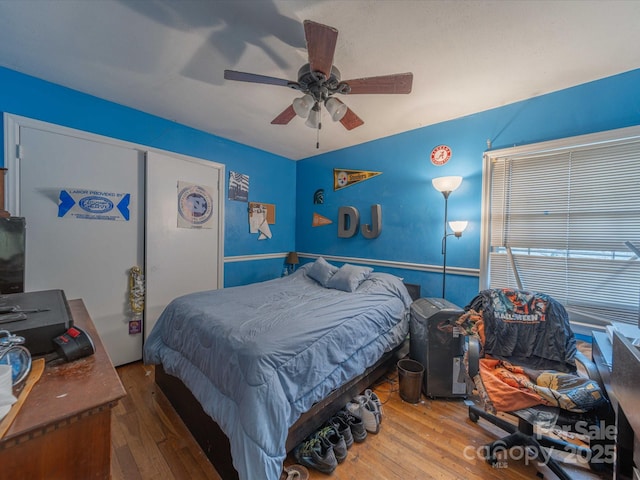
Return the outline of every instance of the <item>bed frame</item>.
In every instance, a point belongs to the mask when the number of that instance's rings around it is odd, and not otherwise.
[[[180,379],[165,372],[162,365],[155,365],[155,382],[170,402],[223,480],[238,480],[238,474],[232,464],[229,440],[214,420],[206,413],[191,392]],[[289,429],[285,448],[289,452],[347,404],[350,400],[383,377],[390,369],[394,368],[399,360],[409,353],[409,342],[407,338],[402,344],[392,351],[387,353],[376,363],[367,369],[364,373],[331,392],[326,398],[314,404],[310,410],[301,415],[297,422]],[[414,300],[419,297],[419,286],[405,284]]]
[[[232,464],[229,441],[216,422],[206,413],[190,391],[181,380],[165,372],[162,365],[155,365],[155,381],[181,418],[222,478],[226,480],[238,479],[238,475]],[[286,445],[287,453],[291,450],[347,404],[354,397],[376,382],[398,363],[396,362],[408,354],[409,344],[406,340],[402,345],[384,355],[377,363],[370,367],[361,375],[333,391],[329,396],[315,404],[310,410],[303,414],[289,430]]]

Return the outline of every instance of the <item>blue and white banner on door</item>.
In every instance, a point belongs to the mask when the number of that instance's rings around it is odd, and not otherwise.
[[[84,189],[75,189],[69,188],[60,191],[59,198],[58,213],[58,217],[105,220],[116,221],[129,221],[130,217],[129,207],[130,199],[130,193],[118,193]]]

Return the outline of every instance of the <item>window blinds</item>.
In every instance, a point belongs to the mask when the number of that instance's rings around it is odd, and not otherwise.
[[[640,137],[635,137],[554,148],[509,155],[508,149],[491,159],[489,283],[491,287],[511,287],[548,293],[565,305],[572,319],[600,325],[618,321],[638,324],[640,296],[640,260],[636,254],[640,249]]]

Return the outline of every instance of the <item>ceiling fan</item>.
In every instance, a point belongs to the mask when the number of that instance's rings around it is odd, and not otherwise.
[[[301,97],[294,99],[292,104],[271,121],[271,124],[286,125],[297,115],[307,119],[305,124],[312,128],[320,129],[321,104],[324,104],[332,119],[341,123],[348,131],[365,124],[346,104],[333,95],[338,94],[407,94],[411,92],[413,76],[412,72],[341,81],[340,71],[333,65],[333,60],[338,32],[335,28],[311,21],[306,19],[303,23],[305,32],[309,62],[299,69],[297,82],[263,75],[228,70],[224,70],[224,79],[289,87],[305,94]]]

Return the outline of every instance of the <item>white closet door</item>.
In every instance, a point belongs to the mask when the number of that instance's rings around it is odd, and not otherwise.
[[[142,357],[142,334],[129,334],[128,272],[133,265],[143,265],[143,223],[144,162],[143,153],[134,149],[78,137],[63,128],[60,133],[20,126],[19,191],[19,212],[11,212],[26,218],[25,291],[63,289],[68,299],[82,298],[114,364],[119,365],[138,360]],[[130,194],[129,219],[109,220],[85,219],[67,214],[59,217],[58,205],[61,190],[86,189],[95,191]]]
[[[146,173],[146,272],[145,337],[150,333],[160,314],[167,304],[176,297],[193,292],[216,289],[222,285],[222,257],[223,198],[220,194],[220,180],[223,176],[223,166],[202,160],[171,156],[155,152],[147,152]]]

